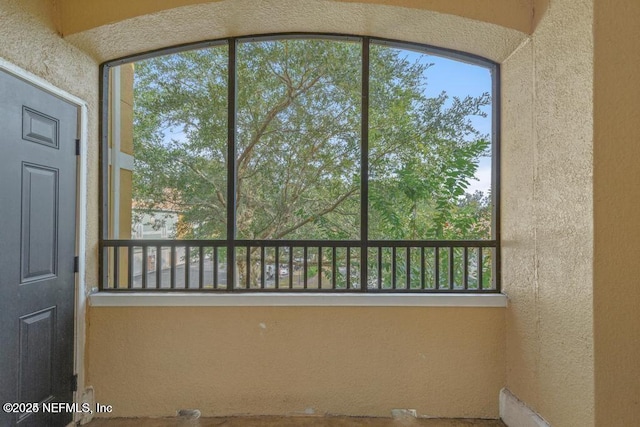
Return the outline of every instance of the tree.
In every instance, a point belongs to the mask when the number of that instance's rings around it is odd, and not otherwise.
[[[237,83],[236,228],[239,239],[356,239],[360,237],[361,45],[353,42],[296,39],[239,43],[237,54]],[[373,44],[370,50],[369,149],[369,238],[409,239],[452,238],[450,230],[456,230],[458,238],[487,238],[486,229],[468,222],[490,223],[490,209],[480,203],[461,205],[467,186],[477,170],[478,159],[491,145],[471,124],[470,116],[484,114],[481,108],[491,103],[489,95],[450,100],[445,92],[430,98],[425,90],[429,65],[403,50]],[[226,237],[227,183],[227,46],[220,46],[149,59],[135,64],[134,141],[135,165],[133,198],[148,211],[169,203],[181,211],[180,237],[214,239]]]

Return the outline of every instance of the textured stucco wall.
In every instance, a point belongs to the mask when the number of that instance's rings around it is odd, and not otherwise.
[[[535,277],[536,263],[536,232],[534,192],[535,164],[534,110],[533,101],[534,92],[533,51],[532,43],[527,42],[502,65],[502,120],[503,124],[502,141],[502,183],[502,287],[509,297],[509,305],[505,318],[507,325],[507,375],[509,388],[524,402],[538,402],[539,388],[537,383],[539,351],[537,290],[538,282]]]
[[[337,1],[363,3],[396,6],[420,10],[427,10],[459,16],[472,19],[495,24],[527,33],[531,33],[532,0],[459,0],[455,1],[447,0],[332,0]]]
[[[390,5],[422,10],[428,10],[450,14],[495,24],[523,32],[530,32],[532,23],[531,18],[533,13],[532,0],[457,0],[453,2],[449,0],[314,0],[318,2],[337,1]],[[202,3],[216,2],[221,0],[138,0],[134,2],[127,0],[92,0],[91,7],[85,7],[86,0],[59,0],[61,12],[61,23],[63,35],[70,35],[104,25],[147,14],[178,7]],[[548,0],[534,0],[538,2],[548,2]]]
[[[496,61],[502,61],[523,41],[525,34],[505,27],[461,17],[424,10],[379,5],[321,0],[228,0],[182,7],[133,18],[70,35],[65,38],[101,61],[178,44],[225,37],[277,32],[322,32],[370,35],[431,44],[437,46],[461,50],[483,56]]]
[[[175,9],[105,25],[144,13],[134,11],[138,7],[162,8],[202,1],[123,2],[120,8],[106,1],[100,9],[79,0],[0,0],[0,56],[89,102],[88,284],[97,284],[97,62],[171,44],[232,35],[284,31],[316,31],[358,33],[423,42],[472,52],[503,63],[503,189],[504,287],[511,300],[504,324],[502,310],[404,309],[159,309],[93,308],[90,314],[90,374],[107,398],[123,392],[122,414],[133,414],[131,403],[142,392],[132,387],[124,355],[132,347],[140,357],[135,367],[144,368],[147,360],[157,369],[142,371],[153,395],[167,384],[166,371],[173,383],[202,390],[210,385],[187,368],[192,363],[226,368],[239,360],[251,368],[244,371],[218,369],[205,372],[212,378],[221,375],[225,386],[232,384],[235,372],[249,372],[241,378],[249,385],[263,373],[267,362],[286,361],[270,372],[270,382],[293,384],[295,393],[275,396],[280,411],[313,403],[318,411],[350,412],[326,389],[308,400],[308,379],[325,380],[325,385],[348,382],[361,393],[354,396],[366,411],[387,388],[397,395],[427,396],[413,406],[425,415],[495,416],[497,388],[503,384],[555,425],[594,425],[594,413],[597,425],[634,425],[639,417],[640,337],[638,314],[640,295],[635,269],[637,249],[632,245],[638,232],[638,151],[640,83],[637,76],[640,4],[634,0],[612,3],[589,0],[533,0],[525,11],[522,1],[493,3],[493,19],[474,15],[475,5],[460,14],[454,10],[460,3],[431,1],[424,11],[416,1],[404,0],[404,8],[389,7],[390,1],[226,1]],[[70,19],[78,26],[67,39],[88,52],[95,60],[62,40],[56,32]],[[242,396],[227,391],[227,413],[238,411]],[[164,408],[186,402],[180,393],[160,399]],[[317,366],[336,368],[327,380]],[[152,350],[158,343],[170,349],[169,355]],[[141,412],[158,415],[153,401]],[[530,40],[514,28],[523,32],[537,28]],[[234,344],[230,350],[216,345],[220,341]],[[471,407],[467,405],[468,391],[475,391]],[[409,407],[404,399],[389,407]],[[595,70],[592,65],[595,23]],[[293,366],[288,362],[292,352],[297,357]],[[523,10],[533,17],[527,25]],[[369,381],[375,371],[380,383]],[[510,19],[509,7],[519,10]],[[114,19],[108,12],[125,13]],[[374,405],[382,412],[388,407]]]
[[[594,188],[595,210],[594,214],[595,242],[594,284],[596,421],[598,426],[631,426],[640,424],[640,275],[639,270],[640,250],[638,244],[640,240],[640,76],[640,2],[632,0],[611,3],[594,1],[595,68],[594,75]]]
[[[207,414],[288,414],[312,408],[319,413],[389,416],[393,408],[413,408],[423,415],[455,417],[497,417],[497,393],[504,384],[504,309],[310,308],[95,308],[89,312],[88,384],[95,386],[97,400],[114,405],[116,416],[173,415],[177,409],[197,407]],[[275,0],[260,1],[237,0],[178,8],[109,25],[66,37],[102,60],[173,44],[232,35],[290,31],[313,31],[368,34],[421,42],[470,51],[497,60],[505,58],[526,36],[516,31],[481,22],[427,11],[339,2]]]
[[[206,415],[246,414],[304,414],[307,410],[317,414],[346,414],[390,417],[391,409],[410,408],[429,416],[497,418],[497,394],[504,383],[504,308],[280,307],[120,307],[93,307],[91,311],[88,369],[90,382],[95,388],[97,401],[114,405],[112,416],[172,416],[181,408],[198,408]]]
[[[593,196],[592,192],[593,90],[593,71],[592,0],[559,0],[552,2],[532,38],[503,64],[504,115],[502,196],[503,200],[502,230],[504,242],[503,277],[504,290],[511,300],[507,313],[507,387],[555,426],[588,426],[594,424],[593,289]]]
[[[87,209],[89,213],[86,235],[87,240],[86,267],[86,279],[88,283],[97,284],[97,213],[98,199],[97,195],[98,181],[98,64],[91,58],[61,38],[56,32],[57,22],[57,12],[52,6],[53,2],[46,0],[19,1],[7,0],[0,0],[0,57],[36,75],[61,89],[86,101],[88,105],[88,115],[89,137],[87,149],[89,175],[87,181],[88,190]]]
[[[550,0],[532,0],[532,7],[533,5],[532,14],[532,18],[531,33],[537,28],[537,26],[544,16],[549,6]]]

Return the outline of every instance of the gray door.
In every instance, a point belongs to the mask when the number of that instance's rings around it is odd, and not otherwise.
[[[36,413],[7,414],[4,410],[0,411],[0,426],[63,426],[72,420],[72,413],[54,413],[42,411],[42,404],[48,402],[72,402],[75,276],[74,270],[76,216],[76,147],[78,108],[0,70],[0,403],[11,402],[38,403],[41,409]]]

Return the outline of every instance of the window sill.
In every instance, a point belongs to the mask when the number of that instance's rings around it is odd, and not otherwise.
[[[101,292],[90,295],[90,305],[94,307],[119,307],[200,306],[278,306],[350,307],[357,306],[372,307],[376,306],[391,307],[507,307],[507,296],[502,294],[347,294],[311,293],[307,294],[285,293],[274,294],[270,293],[232,294],[190,293],[115,293]]]

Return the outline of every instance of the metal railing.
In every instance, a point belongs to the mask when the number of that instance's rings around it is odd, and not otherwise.
[[[103,263],[101,291],[143,291],[164,292],[169,291],[246,292],[336,292],[449,293],[453,292],[476,293],[492,293],[500,291],[497,263],[499,259],[497,242],[493,240],[481,241],[367,241],[281,240],[238,240],[232,241],[200,240],[103,240],[101,246]]]

